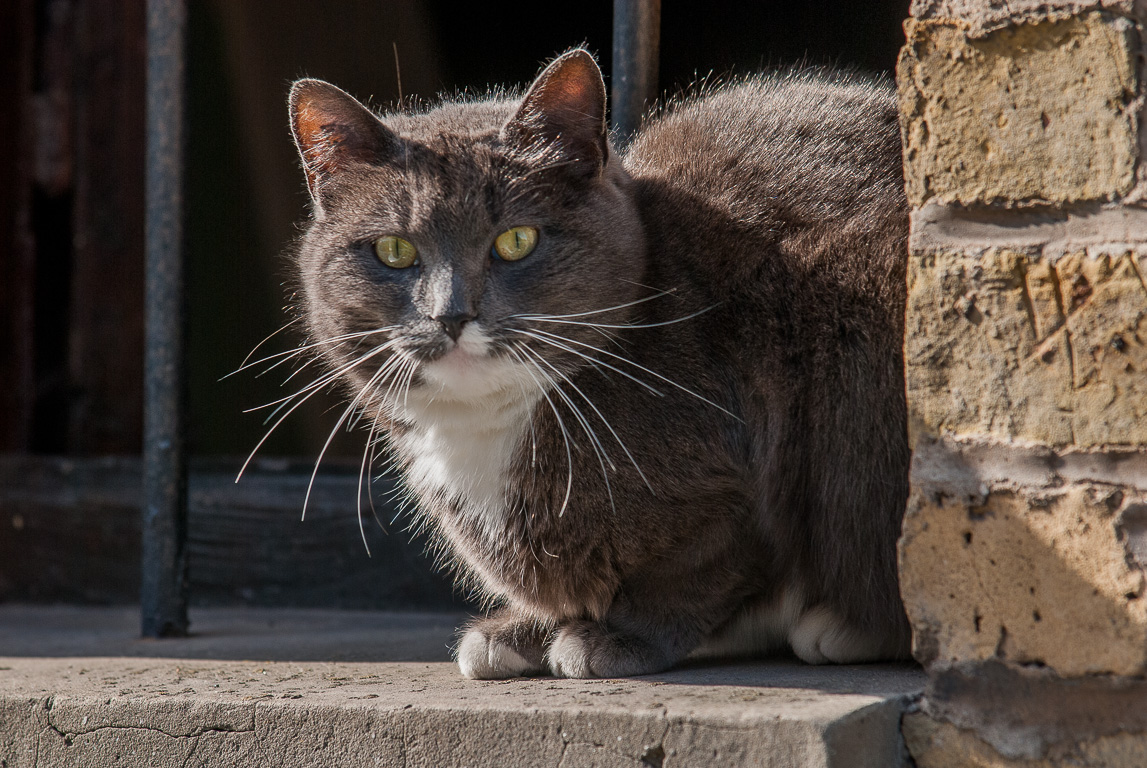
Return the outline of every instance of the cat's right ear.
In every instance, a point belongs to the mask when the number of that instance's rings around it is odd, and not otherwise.
[[[529,150],[552,151],[569,164],[599,173],[608,157],[605,86],[600,69],[590,52],[580,48],[568,52],[557,58],[541,73],[528,90],[515,114],[502,129],[502,135],[508,143]]]
[[[292,85],[289,100],[292,132],[305,170],[308,188],[317,209],[321,210],[322,190],[332,177],[357,164],[377,164],[398,150],[401,141],[375,115],[350,95],[333,85],[318,79],[301,79]]]

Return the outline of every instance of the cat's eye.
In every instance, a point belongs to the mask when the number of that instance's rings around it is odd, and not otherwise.
[[[375,240],[373,245],[376,255],[383,264],[396,269],[403,269],[415,265],[418,261],[416,247],[405,239],[394,236],[384,236]]]
[[[538,241],[538,229],[528,226],[519,226],[506,231],[496,238],[493,248],[493,255],[505,261],[516,261],[522,259],[534,250]]]

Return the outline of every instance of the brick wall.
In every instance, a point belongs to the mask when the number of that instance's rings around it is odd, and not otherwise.
[[[920,768],[955,766],[1147,766],[1147,381],[1147,176],[1143,156],[1144,3],[1124,1],[914,0],[898,68],[907,191],[913,208],[907,316],[906,373],[913,458],[912,489],[900,549],[903,594],[914,632],[914,651],[932,680],[919,710],[905,716],[903,732]]]

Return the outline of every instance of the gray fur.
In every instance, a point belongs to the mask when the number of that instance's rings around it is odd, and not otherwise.
[[[533,359],[565,392],[532,393],[528,422],[506,467],[504,516],[477,516],[447,485],[411,480],[420,517],[435,533],[461,577],[491,603],[493,614],[471,624],[460,651],[467,675],[493,677],[546,671],[571,676],[609,676],[655,672],[732,633],[739,619],[788,600],[793,647],[810,661],[874,659],[905,656],[909,631],[898,596],[895,547],[905,500],[908,455],[901,355],[907,225],[894,94],[885,83],[816,70],[759,76],[669,106],[619,155],[604,138],[604,86],[590,55],[574,50],[555,61],[523,97],[447,103],[424,113],[375,116],[327,83],[300,81],[292,91],[292,122],[316,205],[298,254],[304,315],[315,340],[382,327],[398,328],[323,349],[328,367],[349,367],[342,379],[395,451],[398,467],[413,473],[424,427],[393,403],[395,391],[428,392],[427,366],[454,352],[455,343],[434,319],[448,309],[468,314],[489,338],[490,360]],[[538,251],[514,264],[490,259],[492,238],[520,223],[539,227]],[[369,243],[386,234],[402,235],[419,247],[421,266],[394,271],[374,260]],[[577,405],[601,444],[595,447],[569,403]],[[393,376],[371,379],[396,354]],[[389,341],[390,346],[356,365],[363,352]],[[514,316],[568,316],[565,324]]]

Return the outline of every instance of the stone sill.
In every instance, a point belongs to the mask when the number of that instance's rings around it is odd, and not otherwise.
[[[836,766],[886,768],[906,763],[898,726],[905,704],[924,686],[924,673],[910,665],[811,667],[790,661],[690,665],[664,674],[620,680],[558,680],[468,681],[448,661],[457,615],[253,609],[203,609],[192,612],[193,638],[155,641],[137,639],[138,614],[131,608],[105,609],[0,605],[0,765],[12,768],[59,766],[396,766],[513,768],[519,766],[628,768],[702,766]]]

